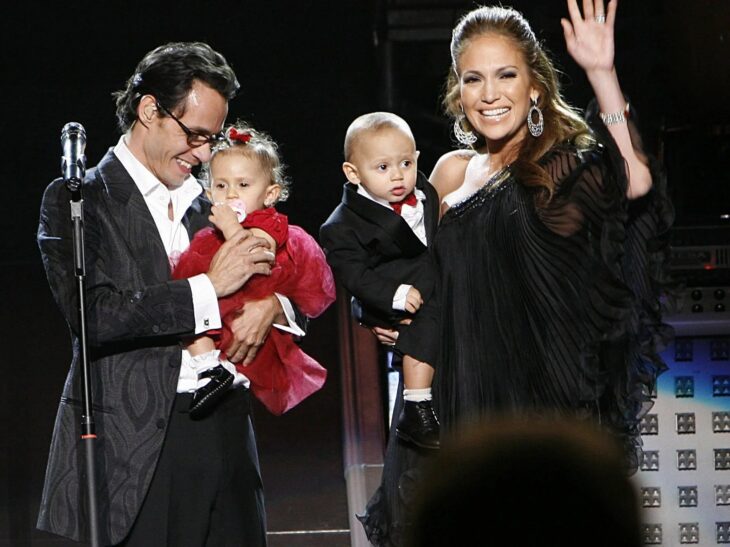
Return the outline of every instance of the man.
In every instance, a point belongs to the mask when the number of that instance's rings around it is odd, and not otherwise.
[[[180,339],[221,326],[216,299],[239,289],[252,275],[269,273],[273,256],[257,247],[262,243],[248,232],[226,243],[215,256],[208,273],[185,280],[170,280],[170,266],[198,229],[206,225],[210,204],[201,196],[201,188],[190,171],[210,158],[210,147],[223,127],[229,101],[239,89],[235,74],[222,56],[203,43],[172,43],[147,53],[124,89],[116,93],[117,113],[123,137],[88,174],[83,185],[87,275],[86,301],[93,403],[97,436],[97,477],[101,535],[104,544],[147,545],[266,545],[263,497],[255,440],[249,417],[247,379],[238,373],[232,386],[205,417],[194,421],[187,412],[195,390],[206,382],[198,379],[195,360],[181,350]],[[50,184],[43,198],[38,239],[50,287],[72,330],[74,357],[61,400],[55,426],[37,527],[78,540],[88,537],[83,453],[79,442],[81,417],[77,301],[73,271],[69,197],[61,179]],[[232,361],[251,361],[273,323],[290,322],[289,328],[302,333],[292,321],[294,311],[286,299],[272,295],[269,299],[247,304],[234,328],[236,341],[227,351]]]

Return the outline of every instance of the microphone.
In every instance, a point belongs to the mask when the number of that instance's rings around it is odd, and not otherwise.
[[[61,134],[61,142],[63,153],[61,163],[63,178],[66,183],[78,188],[83,180],[85,173],[85,165],[86,159],[85,155],[86,137],[85,129],[81,124],[74,122],[69,122],[63,128]]]

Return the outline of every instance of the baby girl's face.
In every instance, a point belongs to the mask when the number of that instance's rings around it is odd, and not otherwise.
[[[271,182],[271,173],[264,169],[258,160],[238,153],[218,153],[213,159],[210,166],[210,172],[211,186],[209,192],[210,199],[214,204],[223,203],[234,205],[234,210],[243,205],[246,213],[262,209],[269,205],[273,204],[278,196],[279,186]],[[239,202],[235,204],[231,202]]]

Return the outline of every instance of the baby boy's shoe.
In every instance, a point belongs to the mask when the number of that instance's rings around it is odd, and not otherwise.
[[[430,400],[418,401],[410,401],[406,400],[396,426],[396,434],[400,439],[426,449],[440,449],[440,424],[434,410]]]

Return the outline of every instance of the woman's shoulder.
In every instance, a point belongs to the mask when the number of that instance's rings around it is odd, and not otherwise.
[[[469,161],[478,153],[474,150],[456,149],[448,152],[442,155],[437,162],[434,168],[434,172],[437,170],[442,170],[446,173],[460,169],[464,170]]]
[[[437,191],[441,199],[446,195],[458,188],[463,182],[467,166],[470,160],[476,155],[476,151],[459,149],[451,151],[441,156],[434,167],[430,177],[430,181]]]

